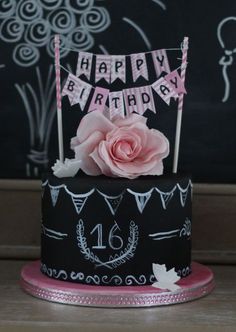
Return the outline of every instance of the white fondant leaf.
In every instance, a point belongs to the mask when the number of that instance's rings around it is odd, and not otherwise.
[[[80,168],[81,162],[80,160],[72,159],[65,159],[64,163],[58,160],[56,162],[52,168],[53,172],[54,175],[59,178],[66,177],[74,177]]]
[[[162,265],[153,263],[152,266],[154,275],[157,280],[158,281],[151,285],[157,288],[164,289],[175,290],[179,288],[179,286],[175,284],[180,278],[175,271],[173,267],[171,270],[167,271],[165,264]]]

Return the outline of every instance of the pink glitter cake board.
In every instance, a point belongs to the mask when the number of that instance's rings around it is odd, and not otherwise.
[[[109,307],[145,307],[167,305],[181,303],[194,300],[209,294],[215,286],[213,272],[207,267],[195,262],[192,263],[192,273],[188,276],[176,283],[182,288],[174,292],[158,289],[151,286],[118,286],[114,287],[108,286],[96,286],[80,284],[57,280],[48,277],[41,273],[40,268],[40,260],[26,264],[22,269],[21,274],[21,286],[26,292],[38,298],[53,302],[84,306]]]

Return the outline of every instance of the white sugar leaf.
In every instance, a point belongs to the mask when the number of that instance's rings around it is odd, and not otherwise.
[[[175,284],[180,278],[175,271],[173,267],[171,270],[167,271],[165,264],[162,265],[153,263],[152,266],[154,275],[157,280],[152,286],[158,288],[163,289],[167,289],[173,291],[179,289],[179,288],[180,287]]]
[[[64,163],[58,160],[56,162],[52,168],[53,172],[54,175],[59,178],[66,177],[74,177],[80,168],[81,162],[81,160],[71,159],[65,159]]]
[[[176,290],[180,289],[180,286],[179,286],[175,284],[171,284],[167,282],[156,282],[152,284],[153,287],[158,288],[164,290],[176,291]]]

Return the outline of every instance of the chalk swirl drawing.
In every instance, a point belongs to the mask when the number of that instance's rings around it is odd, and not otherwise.
[[[24,30],[24,26],[23,22],[20,21],[13,17],[8,18],[4,19],[0,27],[0,34],[1,38],[3,41],[11,43],[12,42],[16,42],[20,40],[23,34]]]
[[[15,48],[13,52],[13,58],[14,62],[20,66],[25,67],[31,66],[32,65],[39,60],[40,56],[40,55],[39,51],[36,46],[24,43],[20,44],[18,44]]]
[[[6,1],[0,1],[0,18],[3,18],[12,16],[14,14],[16,5],[16,1],[14,0],[8,0]]]
[[[89,49],[93,46],[94,42],[94,38],[93,37],[86,28],[81,26],[81,27],[76,28],[69,33],[68,36],[68,40],[70,44],[72,49]]]
[[[68,49],[73,49],[88,50],[94,46],[95,42],[93,35],[104,31],[110,26],[111,22],[110,15],[106,8],[95,5],[94,0],[40,0],[36,1],[32,0],[5,0],[0,2],[0,40],[9,43],[16,43],[12,55],[13,60],[18,66],[29,67],[37,63],[40,58],[40,48],[46,46],[47,53],[50,57],[54,57],[53,44],[52,38],[56,34],[61,34],[61,58],[65,57],[68,53]]]
[[[233,63],[234,59],[234,55],[236,52],[236,48],[232,49],[231,45],[228,49],[228,46],[223,36],[225,35],[224,30],[225,30],[231,25],[232,27],[232,24],[236,26],[236,17],[234,16],[230,16],[232,17],[227,17],[222,20],[219,24],[217,28],[217,37],[220,44],[224,52],[224,54],[219,61],[219,65],[222,66],[222,74],[225,86],[224,94],[222,100],[223,103],[227,102],[230,96],[230,92],[231,86],[228,74],[228,70],[229,68]]]

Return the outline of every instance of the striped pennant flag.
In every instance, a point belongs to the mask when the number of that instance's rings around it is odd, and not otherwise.
[[[91,85],[81,80],[79,80],[78,83],[78,92],[73,100],[72,106],[73,105],[79,103],[81,110],[83,111],[86,104],[91,91],[92,87]]]
[[[138,113],[138,105],[139,107],[138,98],[139,92],[138,88],[129,88],[127,89],[123,89],[123,93],[126,110],[127,115],[128,115],[134,112]]]
[[[134,83],[140,76],[141,76],[148,80],[148,72],[146,58],[145,53],[139,53],[135,54],[131,54],[130,56],[131,60],[132,73]]]
[[[159,77],[163,71],[164,72],[168,73],[170,72],[170,68],[168,59],[167,54],[165,49],[160,49],[162,50],[156,50],[151,52],[152,54],[153,61],[156,72],[157,77]]]
[[[81,80],[77,77],[74,75],[70,73],[68,76],[67,80],[63,88],[62,92],[62,96],[63,96],[67,95],[69,99],[71,105],[73,105],[76,103],[73,103],[75,97],[79,92],[79,85]]]
[[[178,94],[182,93],[186,94],[187,93],[182,79],[181,78],[177,70],[175,70],[170,73],[164,76],[164,78],[172,87]]]
[[[112,83],[117,79],[119,79],[125,83],[126,81],[126,56],[124,55],[115,55],[111,56],[111,83]]]
[[[110,83],[111,75],[111,56],[109,55],[96,55],[96,61],[95,78],[95,82],[97,82],[103,78],[109,83]]]
[[[155,113],[156,113],[154,101],[152,90],[151,86],[147,85],[147,86],[138,87],[139,95],[139,99],[138,113],[142,115],[143,115],[145,111],[149,109],[151,111]]]
[[[76,71],[76,76],[79,76],[83,74],[87,77],[88,80],[90,80],[92,65],[92,60],[93,56],[91,53],[85,52],[79,52]]]
[[[104,111],[107,98],[108,98],[109,90],[104,88],[98,87],[96,87],[91,101],[90,104],[88,111],[89,112],[95,111],[99,111],[103,112]]]
[[[178,98],[178,95],[167,81],[162,77],[152,84],[152,87],[156,92],[164,101],[165,103],[169,105],[171,97]]]
[[[110,120],[120,117],[123,118],[125,117],[124,108],[123,94],[122,91],[116,91],[114,92],[110,92],[109,95],[109,116]]]

